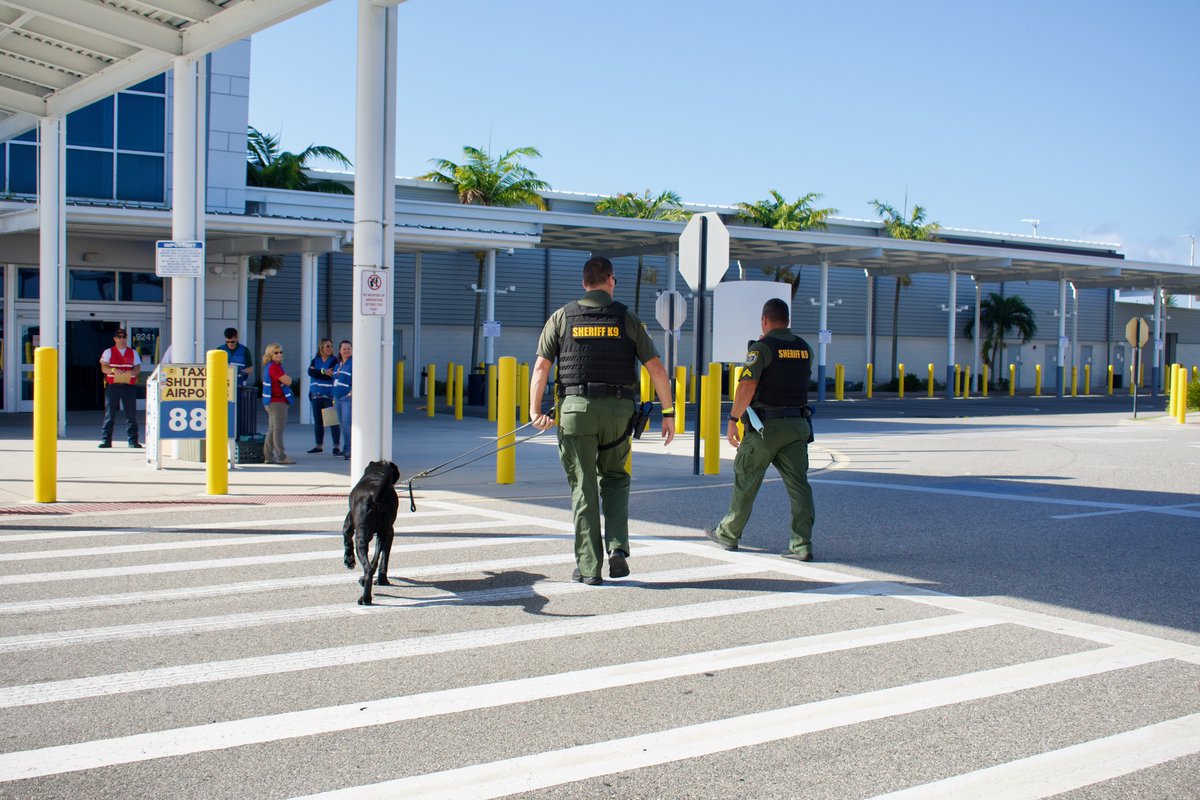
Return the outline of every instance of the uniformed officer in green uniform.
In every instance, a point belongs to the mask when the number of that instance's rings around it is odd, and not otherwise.
[[[727,439],[737,450],[734,467],[734,487],[728,512],[716,527],[705,530],[705,535],[726,550],[736,550],[768,466],[774,464],[783,479],[791,504],[790,546],[780,555],[799,561],[813,560],[811,540],[814,514],[812,491],[807,479],[808,461],[807,444],[811,437],[807,392],[811,374],[811,349],[805,341],[791,332],[788,305],[781,299],[771,299],[764,305],[761,320],[763,336],[750,346],[727,424]],[[761,432],[754,429],[748,418],[747,408],[752,408],[763,424]],[[739,440],[737,424],[745,415],[744,436]]]
[[[642,322],[613,296],[616,280],[610,260],[594,256],[583,266],[584,297],[557,310],[546,323],[539,339],[536,360],[531,376],[530,395],[538,412],[531,422],[540,431],[554,426],[553,411],[544,414],[541,407],[553,363],[558,360],[556,393],[561,399],[558,439],[559,453],[571,489],[577,566],[572,577],[576,582],[600,585],[605,550],[609,555],[609,577],[627,577],[629,548],[628,521],[630,476],[625,467],[638,393],[637,361],[645,365],[662,406],[662,435],[668,445],[674,437],[674,412],[670,384],[656,349]],[[601,536],[601,513],[605,521]]]

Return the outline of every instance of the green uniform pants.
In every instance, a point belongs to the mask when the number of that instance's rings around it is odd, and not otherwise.
[[[628,523],[630,477],[624,466],[631,446],[625,434],[634,409],[631,401],[611,397],[593,398],[570,396],[563,398],[560,410],[558,433],[559,454],[571,491],[575,533],[575,550],[577,565],[582,576],[600,576],[605,552],[620,549],[629,554]],[[619,441],[617,445],[601,451],[599,446]],[[604,518],[603,541],[601,531],[601,512]]]
[[[748,521],[767,468],[773,464],[781,475],[789,496],[791,508],[791,524],[789,550],[798,554],[811,554],[811,537],[814,519],[814,507],[811,488],[807,480],[808,461],[807,442],[811,430],[808,421],[799,417],[766,420],[762,435],[748,427],[737,451],[734,466],[734,486],[728,512],[714,531],[719,537],[730,544],[737,544]]]

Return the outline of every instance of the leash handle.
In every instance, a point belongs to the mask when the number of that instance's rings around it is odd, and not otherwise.
[[[415,501],[413,493],[413,479],[409,479],[407,483],[410,502],[410,512],[414,513],[416,512]]]

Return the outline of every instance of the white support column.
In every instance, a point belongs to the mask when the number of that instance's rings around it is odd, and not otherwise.
[[[415,400],[420,398],[420,372],[422,368],[421,356],[422,348],[421,332],[422,324],[421,306],[422,302],[422,254],[419,252],[414,255],[414,321],[412,343],[413,360],[411,366],[412,396]],[[475,365],[467,365],[465,371],[468,375]]]
[[[394,207],[394,172],[389,165],[388,142],[393,141],[395,120],[395,80],[396,8],[381,8],[370,0],[359,0],[357,10],[356,114],[356,163],[353,268],[353,335],[356,385],[352,395],[352,420],[348,433],[352,456],[349,483],[354,484],[368,462],[382,458],[390,449],[392,415],[383,416],[384,394],[392,384],[389,365],[385,363],[386,351],[382,345],[388,316],[363,314],[363,282],[367,272],[383,271],[389,297],[394,297],[394,271],[388,268],[395,241],[389,224],[389,209]]]
[[[57,436],[62,437],[66,435],[65,390],[65,371],[66,359],[64,349],[65,332],[66,236],[65,197],[65,141],[63,121],[59,116],[39,120],[39,178],[38,182],[39,244],[39,280],[40,290],[39,313],[39,346],[58,348],[58,359]]]
[[[866,277],[866,300],[865,323],[865,348],[864,381],[866,381],[866,365],[874,363],[873,335],[874,303],[874,277],[869,271],[863,270]]]
[[[824,340],[825,333],[828,329],[828,260],[822,260],[820,266],[819,301],[818,360],[818,374],[817,378],[818,400],[823,401],[826,396],[826,374],[827,344]]]
[[[306,252],[301,255],[300,359],[294,369],[297,375],[301,377],[301,386],[308,387],[307,367],[316,353],[317,332],[316,328],[317,312],[317,253]],[[294,399],[299,406],[301,424],[313,424],[311,405],[308,401],[308,393],[306,388]]]
[[[974,277],[975,295],[974,320],[974,331],[975,335],[973,352],[972,371],[976,385],[976,389],[981,392],[983,388],[983,380],[980,367],[981,351],[983,340],[981,325],[981,285],[977,277]]]
[[[496,273],[495,250],[488,249],[486,253],[485,268],[485,302],[486,310],[485,321],[495,321],[495,291]],[[495,337],[485,337],[485,363],[489,365],[495,364]]]
[[[1078,337],[1078,326],[1079,308],[1078,291],[1074,281],[1070,285],[1072,300],[1072,311],[1071,315],[1072,323],[1070,362],[1070,367],[1074,370],[1078,367],[1080,351]],[[1083,379],[1082,370],[1078,370],[1076,374],[1079,380]]]
[[[1064,395],[1065,379],[1066,350],[1069,345],[1066,341],[1066,304],[1067,282],[1065,277],[1060,276],[1059,283],[1058,332],[1057,362],[1056,369],[1057,377],[1056,396],[1061,399]]]
[[[1156,286],[1153,292],[1154,300],[1154,330],[1151,344],[1153,353],[1152,359],[1151,396],[1157,397],[1161,383],[1162,362],[1164,345],[1163,340],[1163,321],[1164,313],[1163,290]]]
[[[197,181],[198,174],[203,174],[200,164],[203,160],[201,138],[197,135],[200,128],[202,97],[199,93],[199,65],[196,59],[180,57],[173,61],[172,198],[172,239],[177,240],[203,240],[203,204],[199,200],[203,192]],[[178,363],[198,363],[203,352],[202,334],[203,320],[203,278],[171,278],[171,323],[173,358]]]
[[[947,399],[953,399],[955,395],[954,374],[956,335],[957,289],[957,271],[951,269],[949,273],[947,347],[947,355],[945,391]]]

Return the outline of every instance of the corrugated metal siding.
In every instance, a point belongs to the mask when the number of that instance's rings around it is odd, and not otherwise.
[[[556,199],[551,199],[548,203],[550,210],[558,212],[591,214],[594,213],[595,205],[594,201],[587,201]]]

